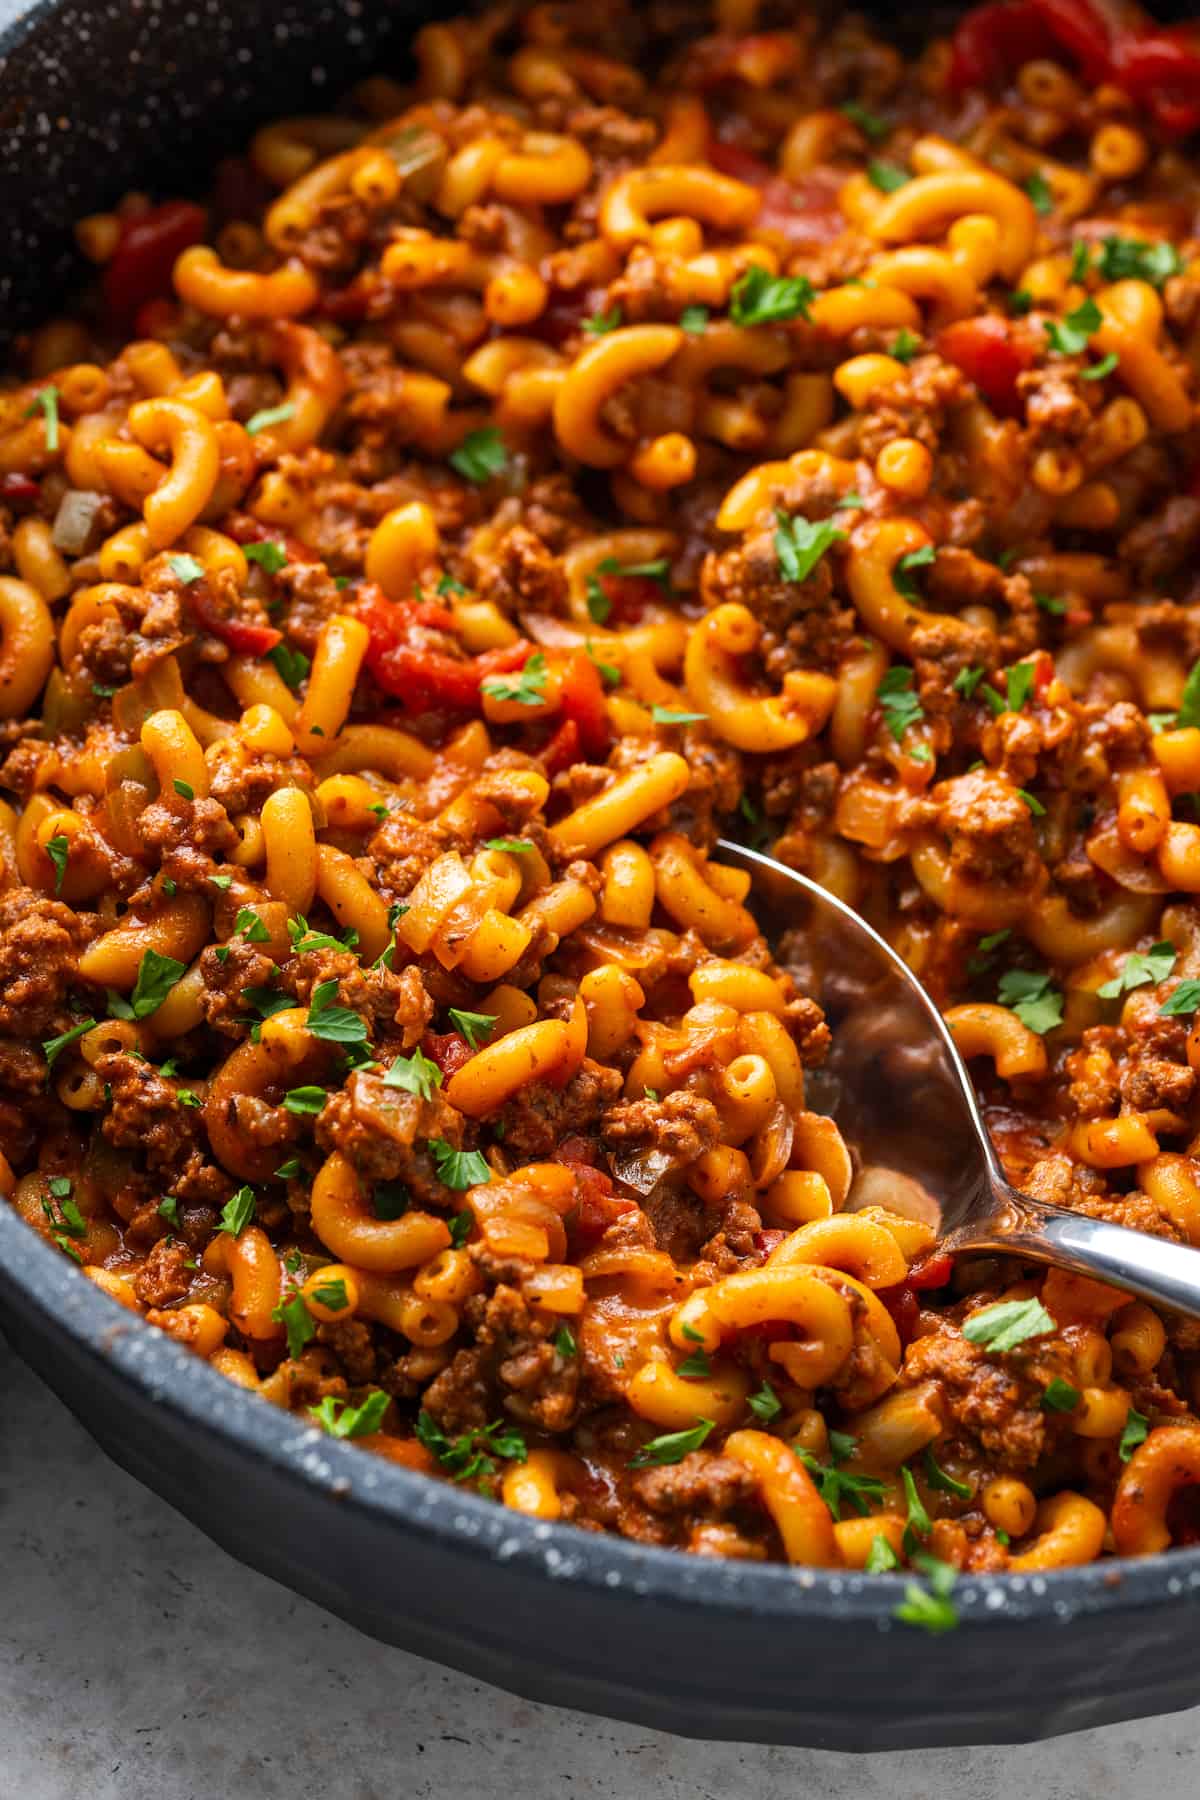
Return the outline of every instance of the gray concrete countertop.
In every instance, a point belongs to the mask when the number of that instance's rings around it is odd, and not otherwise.
[[[0,1341],[0,1800],[292,1800],[315,1794],[338,1800],[754,1800],[1059,1800],[1182,1800],[1200,1790],[1200,1709],[1030,1747],[918,1752],[874,1758],[745,1745],[697,1743],[532,1704],[371,1641],[233,1560],[105,1459],[61,1405]]]

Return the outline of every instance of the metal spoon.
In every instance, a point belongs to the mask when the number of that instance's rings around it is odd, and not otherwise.
[[[1001,1170],[964,1063],[936,1006],[891,946],[845,904],[809,879],[758,852],[721,839],[721,859],[746,869],[752,877],[751,904],[759,926],[774,948],[789,934],[787,965],[797,976],[799,988],[822,1004],[834,1041],[826,1066],[810,1077],[808,1105],[834,1118],[860,1161],[848,1207],[877,1202],[935,1225],[945,1251],[1002,1252],[1068,1269],[1200,1318],[1200,1251],[1033,1199],[1010,1186]]]

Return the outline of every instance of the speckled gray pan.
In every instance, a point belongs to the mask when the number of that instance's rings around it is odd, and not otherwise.
[[[18,1349],[121,1465],[163,1495],[226,1549],[377,1636],[532,1697],[704,1737],[740,1738],[862,1751],[1035,1738],[1187,1706],[1200,1699],[1200,1550],[1039,1576],[963,1579],[957,1589],[960,1629],[935,1639],[893,1623],[897,1579],[690,1558],[535,1521],[375,1459],[236,1389],[170,1340],[112,1303],[0,1202],[0,1323]],[[0,6],[0,325],[54,308],[70,272],[69,221],[136,184],[160,192],[202,185],[204,161],[245,138],[247,127],[359,73],[376,57],[384,68],[399,59],[420,6],[332,0],[274,5],[265,0],[134,0],[17,7]]]

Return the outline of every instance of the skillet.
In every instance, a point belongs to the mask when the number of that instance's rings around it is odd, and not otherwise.
[[[1200,1549],[1035,1575],[960,1579],[958,1630],[934,1639],[892,1622],[897,1586],[887,1578],[690,1557],[533,1520],[363,1454],[236,1388],[161,1333],[118,1308],[0,1204],[0,1322],[14,1345],[118,1463],[177,1507],[223,1548],[377,1637],[531,1697],[705,1738],[744,1739],[861,1751],[1033,1739],[1184,1707],[1200,1699]],[[69,224],[134,184],[182,188],[265,118],[322,105],[367,68],[396,65],[415,26],[441,9],[400,0],[245,1],[226,12],[222,0],[42,0],[28,9],[0,0],[0,217],[0,325],[8,331],[48,307],[74,277]]]

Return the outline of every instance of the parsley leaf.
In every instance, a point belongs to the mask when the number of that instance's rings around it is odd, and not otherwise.
[[[965,667],[958,672],[952,685],[954,691],[968,699],[973,696],[985,673],[983,668]]]
[[[1036,817],[1041,817],[1046,815],[1046,807],[1038,798],[1026,789],[1018,787],[1014,790],[1020,798],[1024,801],[1030,812]]]
[[[651,709],[651,716],[655,723],[670,725],[682,725],[705,721],[709,715],[705,713],[691,712],[673,709],[655,704]]]
[[[1009,970],[1001,976],[998,986],[998,998],[1001,1005],[1008,1006],[1028,1029],[1043,1035],[1061,1024],[1063,1015],[1063,996],[1054,986],[1049,973],[1019,970]]]
[[[1028,289],[1017,289],[1010,292],[1007,301],[1007,308],[1011,316],[1023,316],[1028,314],[1032,308],[1033,296]]]
[[[313,1299],[331,1311],[340,1311],[348,1308],[349,1300],[344,1279],[340,1277],[319,1283],[313,1290]]]
[[[1118,358],[1115,352],[1109,352],[1100,362],[1080,372],[1080,380],[1096,381],[1103,379],[1117,367]]]
[[[331,979],[318,985],[312,991],[306,1025],[310,1034],[325,1041],[350,1044],[366,1042],[368,1036],[366,1022],[358,1013],[332,1003],[338,991],[337,979]]]
[[[131,1016],[138,1020],[150,1016],[160,1007],[169,992],[185,973],[186,965],[181,961],[150,949],[143,954],[131,999]]]
[[[902,328],[898,333],[890,348],[889,355],[907,366],[920,351],[920,340],[906,328]]]
[[[907,184],[910,178],[906,172],[893,163],[878,159],[871,159],[866,166],[866,173],[872,185],[881,192],[890,194]]]
[[[1052,348],[1065,355],[1079,355],[1085,351],[1089,338],[1102,325],[1102,316],[1096,302],[1089,297],[1065,317],[1063,322],[1046,321],[1045,329]]]
[[[912,571],[933,564],[937,552],[932,544],[928,544],[900,558],[893,572],[893,584],[897,592],[907,599],[915,600],[921,597],[916,583],[912,578]]]
[[[293,951],[298,954],[325,949],[337,952],[353,950],[359,941],[357,931],[350,927],[341,938],[324,932],[310,931],[305,915],[297,914],[287,920],[287,928]]]
[[[930,1488],[947,1493],[955,1497],[965,1500],[971,1499],[974,1489],[971,1484],[957,1479],[952,1476],[937,1463],[931,1446],[927,1445],[924,1452],[924,1464],[926,1479]]]
[[[33,401],[27,409],[24,416],[30,419],[38,410],[42,412],[44,420],[44,447],[47,452],[56,452],[60,447],[59,414],[58,410],[59,394],[57,387],[48,384],[36,394]]]
[[[761,1387],[757,1392],[749,1396],[747,1403],[750,1409],[758,1419],[766,1423],[777,1417],[782,1410],[782,1404],[768,1379],[764,1380]]]
[[[821,1497],[834,1519],[840,1519],[842,1503],[850,1505],[859,1516],[867,1516],[870,1511],[869,1500],[882,1500],[886,1494],[885,1484],[877,1478],[844,1471],[835,1465],[840,1461],[834,1442],[835,1434],[830,1433],[831,1464],[823,1464],[809,1451],[793,1445],[796,1454],[814,1479]]]
[[[927,1576],[929,1584],[927,1588],[911,1581],[906,1585],[903,1602],[894,1609],[893,1616],[898,1621],[912,1625],[935,1635],[954,1629],[958,1623],[958,1613],[949,1597],[957,1578],[955,1568],[924,1552],[913,1556],[913,1561]]]
[[[916,1548],[919,1540],[930,1537],[932,1530],[932,1521],[916,1487],[915,1479],[910,1468],[905,1464],[900,1471],[905,1493],[907,1508],[906,1523],[902,1542],[905,1553],[911,1555]]]
[[[485,840],[485,849],[518,855],[527,854],[533,851],[535,847],[532,840],[519,838],[503,837]]]
[[[1073,244],[1069,278],[1072,283],[1080,283],[1086,278],[1090,265],[1091,250],[1089,244],[1085,240],[1079,239]]]
[[[179,1231],[180,1223],[178,1209],[179,1203],[176,1196],[166,1196],[159,1203],[156,1209],[159,1216],[163,1217],[174,1230]]]
[[[382,1078],[384,1085],[411,1093],[423,1100],[430,1100],[435,1089],[442,1085],[442,1072],[437,1063],[426,1057],[418,1046],[409,1057],[398,1056]]]
[[[475,1221],[473,1213],[468,1209],[452,1216],[447,1222],[453,1248],[460,1249],[466,1244]]]
[[[1159,1016],[1190,1016],[1200,1007],[1200,980],[1191,978],[1181,981],[1159,1010]]]
[[[1174,245],[1162,241],[1150,242],[1111,235],[1103,239],[1098,266],[1102,278],[1108,282],[1129,278],[1142,280],[1160,288],[1167,279],[1182,272],[1186,261]]]
[[[715,1421],[701,1418],[693,1428],[659,1436],[646,1443],[630,1461],[630,1468],[671,1465],[681,1462],[686,1455],[700,1448],[715,1427]]]
[[[448,1015],[452,1024],[463,1036],[472,1050],[478,1050],[480,1041],[488,1039],[498,1021],[498,1015],[490,1015],[454,1008],[448,1008]]]
[[[442,1138],[428,1139],[428,1146],[434,1158],[438,1178],[445,1186],[462,1192],[475,1185],[487,1183],[491,1181],[491,1170],[483,1154],[479,1150],[469,1151],[456,1150]]]
[[[459,446],[449,457],[450,466],[465,479],[477,485],[483,484],[504,470],[508,460],[508,452],[501,433],[497,427],[487,426],[468,433]]]
[[[899,743],[908,729],[924,720],[925,715],[920,702],[913,690],[913,670],[905,665],[894,665],[884,673],[877,690],[877,698],[893,739]]]
[[[886,136],[890,128],[887,123],[858,102],[852,100],[842,103],[840,110],[845,117],[860,128],[870,141],[875,142]]]
[[[317,1085],[308,1084],[286,1091],[281,1104],[284,1109],[295,1116],[318,1116],[323,1109],[327,1098],[327,1090]]]
[[[569,1327],[565,1324],[560,1327],[553,1340],[554,1346],[557,1353],[564,1358],[569,1358],[577,1356],[577,1342]]]
[[[880,1533],[873,1538],[863,1567],[866,1574],[879,1574],[894,1571],[899,1567],[899,1560],[887,1537]]]
[[[523,1435],[516,1428],[497,1420],[487,1426],[466,1432],[453,1439],[448,1438],[429,1413],[422,1409],[416,1423],[416,1437],[434,1455],[445,1472],[456,1482],[489,1478],[496,1473],[496,1457],[506,1460],[524,1461],[527,1453]]]
[[[530,706],[539,704],[543,698],[548,671],[544,652],[532,653],[520,670],[511,675],[488,677],[481,684],[481,690],[487,696],[497,701],[505,701]]]
[[[316,1328],[301,1295],[295,1292],[287,1299],[282,1301],[272,1311],[271,1317],[285,1325],[289,1358],[296,1359],[306,1346],[316,1335]]]
[[[358,1408],[332,1395],[325,1395],[318,1406],[308,1408],[310,1415],[332,1436],[345,1439],[362,1437],[376,1433],[380,1428],[389,1403],[390,1396],[380,1389],[373,1389]]]
[[[1041,216],[1049,215],[1053,210],[1054,205],[1052,191],[1044,175],[1039,171],[1035,171],[1024,184],[1024,191],[1032,202],[1036,212]]]
[[[808,319],[815,290],[811,281],[805,276],[774,276],[759,264],[748,267],[733,285],[730,295],[730,318],[735,325],[746,327],[787,321],[797,317]]]
[[[1082,1397],[1080,1391],[1062,1378],[1056,1376],[1048,1383],[1041,1396],[1039,1404],[1043,1411],[1064,1413],[1073,1411],[1078,1405]]]
[[[1147,953],[1131,952],[1127,954],[1117,975],[1097,989],[1098,997],[1105,999],[1113,999],[1142,985],[1159,983],[1172,973],[1177,955],[1174,946],[1165,940],[1152,946]]]
[[[799,583],[806,580],[832,545],[846,540],[846,533],[827,520],[810,521],[801,515],[790,516],[777,510],[776,517],[778,527],[774,535],[774,545],[780,568],[786,580]]]
[[[1000,1353],[1012,1351],[1025,1341],[1056,1331],[1055,1322],[1038,1299],[1031,1298],[1023,1301],[1001,1302],[986,1307],[971,1315],[962,1325],[962,1335],[968,1341]]]
[[[189,801],[194,800],[195,796],[193,786],[184,780],[177,778],[173,781],[174,791],[181,797]]]
[[[589,335],[600,336],[608,334],[621,326],[623,322],[623,310],[619,304],[615,304],[608,313],[598,313],[584,320],[582,326],[583,331]]]
[[[695,304],[684,307],[679,318],[679,326],[687,333],[691,335],[703,334],[709,319],[709,310],[706,306]]]
[[[1176,718],[1176,728],[1187,728],[1200,725],[1200,661],[1196,661],[1189,673],[1184,686],[1180,705]]]
[[[234,926],[234,934],[241,934],[248,942],[257,943],[270,941],[270,932],[257,912],[250,907],[241,907],[237,913]]]
[[[677,1365],[675,1373],[685,1379],[705,1379],[711,1376],[712,1370],[709,1358],[705,1351],[699,1350],[693,1352],[682,1362]]]
[[[248,561],[258,564],[268,575],[275,575],[287,565],[288,559],[283,546],[276,541],[267,539],[242,545],[243,553]]]
[[[89,1017],[64,1033],[54,1038],[41,1042],[48,1068],[52,1067],[61,1052],[95,1026],[97,1022],[94,1018]]]
[[[276,424],[284,423],[294,417],[296,409],[294,403],[285,402],[274,407],[262,409],[256,412],[246,421],[244,428],[248,436],[254,436]]]
[[[267,652],[267,660],[271,661],[286,685],[293,690],[297,690],[311,668],[310,660],[304,652],[294,648],[285,642],[280,642]]]
[[[1011,667],[1006,673],[1006,709],[1015,712],[1020,711],[1032,693],[1036,679],[1037,670],[1034,662],[1020,662]]]
[[[613,603],[605,591],[597,573],[593,571],[587,575],[585,586],[586,590],[586,605],[589,616],[593,623],[603,625],[612,613]]]
[[[1122,1463],[1129,1463],[1134,1452],[1145,1440],[1149,1432],[1149,1422],[1147,1418],[1131,1406],[1118,1446],[1118,1454]]]
[[[46,854],[56,871],[54,891],[57,896],[61,894],[67,866],[70,846],[68,838],[63,834],[56,834],[50,838],[44,847]]]
[[[256,1216],[256,1199],[250,1186],[242,1186],[224,1206],[216,1231],[237,1237]]]
[[[187,586],[203,579],[205,573],[203,565],[194,557],[184,554],[176,554],[168,557],[169,565],[176,576]]]

